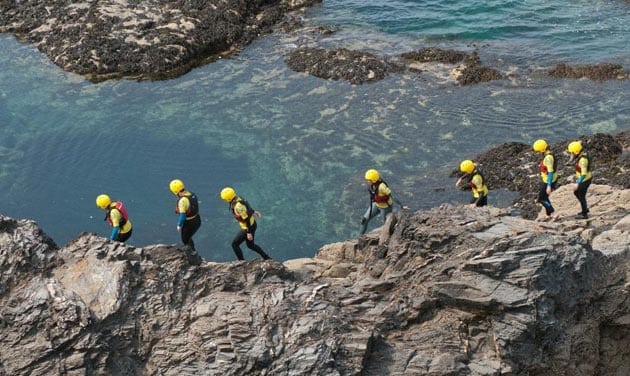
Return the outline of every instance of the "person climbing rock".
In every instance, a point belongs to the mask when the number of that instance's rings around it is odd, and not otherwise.
[[[472,191],[473,195],[469,205],[471,208],[487,206],[487,198],[488,190],[483,175],[475,163],[471,160],[465,160],[460,163],[460,171],[465,174],[459,178],[455,184],[459,189],[461,184],[464,180]]]
[[[395,203],[399,205],[402,210],[408,210],[409,208],[393,197],[392,192],[385,181],[381,177],[378,171],[374,169],[370,169],[365,172],[365,179],[368,186],[368,190],[370,199],[370,205],[362,217],[361,224],[360,234],[364,234],[367,230],[368,224],[371,219],[382,213],[383,221],[385,223],[389,214],[393,213],[393,204]]]
[[[539,164],[541,181],[539,185],[539,192],[537,202],[543,205],[548,219],[553,220],[557,219],[558,215],[552,205],[549,197],[556,188],[556,183],[558,176],[556,172],[557,170],[557,163],[551,150],[550,150],[546,141],[542,139],[537,139],[532,146],[535,152],[544,154],[543,158]]]
[[[169,187],[171,192],[178,197],[175,211],[178,215],[177,230],[181,235],[181,239],[184,245],[188,245],[195,251],[195,246],[192,237],[200,227],[201,221],[197,196],[192,192],[186,190],[183,182],[179,179],[175,179],[170,182]]]
[[[220,193],[220,198],[227,202],[229,211],[239,224],[240,229],[232,241],[231,246],[238,260],[244,260],[243,253],[240,246],[244,241],[247,247],[261,256],[265,260],[271,259],[260,246],[255,243],[255,235],[257,228],[256,218],[261,218],[261,213],[252,209],[247,201],[237,195],[234,189],[230,187],[224,187]]]
[[[573,191],[581,206],[581,212],[577,213],[577,218],[582,219],[587,219],[588,217],[589,210],[586,198],[587,191],[592,182],[591,159],[580,141],[574,141],[568,144],[568,151],[574,156],[574,160],[576,175],[576,180],[573,186]]]
[[[106,194],[101,194],[96,197],[96,206],[106,211],[106,214],[104,220],[108,221],[112,229],[110,236],[110,240],[115,240],[120,242],[124,242],[129,239],[132,234],[132,224],[128,217],[127,211],[123,203],[119,201],[112,202],[111,198]]]

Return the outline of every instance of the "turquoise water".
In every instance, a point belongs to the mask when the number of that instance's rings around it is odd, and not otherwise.
[[[360,218],[368,202],[362,175],[367,168],[379,168],[400,199],[414,209],[468,201],[468,193],[454,190],[449,175],[462,158],[468,158],[496,144],[509,141],[531,142],[541,136],[553,141],[585,134],[630,130],[630,82],[597,83],[584,80],[550,80],[539,72],[561,61],[571,64],[618,63],[630,70],[630,5],[622,1],[559,1],[485,2],[478,6],[466,1],[371,1],[326,1],[305,13],[307,29],[295,35],[276,33],[255,42],[237,55],[194,70],[178,79],[155,82],[114,81],[92,84],[78,76],[61,71],[33,47],[19,43],[9,35],[0,36],[0,213],[14,217],[35,219],[61,246],[85,230],[107,236],[109,231],[93,201],[102,191],[125,201],[135,228],[129,244],[177,243],[175,201],[167,186],[171,178],[180,178],[201,198],[202,226],[195,239],[199,252],[209,261],[234,260],[229,243],[238,228],[218,195],[222,186],[231,185],[262,213],[257,240],[272,257],[280,260],[311,256],[324,244],[357,236]],[[389,56],[429,46],[478,51],[484,63],[512,75],[509,79],[462,88],[447,79],[448,70],[393,75],[382,81],[356,87],[345,82],[326,81],[288,70],[283,58],[294,48],[305,44],[355,48]],[[493,191],[489,203],[501,206],[509,205],[512,195]],[[326,37],[312,31],[319,24],[338,30]],[[246,258],[255,255],[244,248]]]

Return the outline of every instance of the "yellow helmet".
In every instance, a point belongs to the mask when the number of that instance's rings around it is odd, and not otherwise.
[[[575,155],[579,154],[582,150],[582,146],[581,141],[574,141],[568,144],[568,151],[573,154]]]
[[[236,194],[233,188],[229,187],[224,187],[226,188],[223,188],[220,194],[221,198],[225,201],[227,202],[231,202],[232,200],[236,195]]]
[[[374,169],[370,169],[366,171],[365,175],[365,179],[373,183],[377,182],[379,180],[380,176],[378,171]]]
[[[539,139],[535,141],[533,145],[533,150],[537,152],[543,152],[547,150],[548,145],[546,141],[542,139]]]
[[[473,172],[475,168],[475,166],[472,160],[465,160],[460,163],[460,171],[465,173],[469,174]]]
[[[99,194],[96,199],[96,206],[102,209],[107,209],[111,203],[111,200],[109,196],[105,194]]]
[[[175,179],[170,182],[169,187],[172,193],[176,195],[181,192],[185,188],[184,184],[181,180],[177,179]]]

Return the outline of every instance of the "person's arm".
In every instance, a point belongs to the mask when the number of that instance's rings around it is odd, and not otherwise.
[[[579,159],[578,164],[580,168],[580,174],[576,182],[579,186],[584,180],[586,176],[586,171],[588,171],[588,159],[583,157]]]
[[[112,231],[110,235],[110,240],[116,240],[118,236],[120,228],[120,224],[121,214],[117,209],[112,209],[109,214],[112,222]]]
[[[386,184],[382,183],[379,187],[379,195],[385,196],[386,195],[390,196],[394,202],[400,206],[403,210],[407,210],[409,208],[408,207],[402,204],[398,199],[394,197],[391,190]]]
[[[178,231],[180,231],[184,224],[186,219],[186,213],[190,204],[188,198],[184,197],[181,197],[178,202],[178,206],[177,204],[179,214],[177,227]]]
[[[472,201],[471,202],[471,206],[477,204],[479,200],[483,198],[482,192],[483,186],[483,179],[480,174],[476,174],[472,177],[471,182],[474,187],[474,189],[477,193],[477,197],[474,197]]]
[[[118,236],[120,227],[118,226],[116,226],[112,228],[112,231],[110,236],[110,240],[116,240]]]
[[[554,163],[554,158],[552,155],[548,155],[544,158],[544,162],[543,162],[547,169],[547,187],[551,187],[553,183],[553,179],[554,175],[555,172],[553,167]]]

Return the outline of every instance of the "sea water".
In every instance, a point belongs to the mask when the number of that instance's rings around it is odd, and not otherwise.
[[[109,236],[103,212],[95,206],[95,197],[102,192],[125,202],[135,229],[128,245],[177,244],[175,198],[168,189],[169,180],[179,178],[198,195],[203,223],[194,239],[201,255],[210,262],[235,260],[230,243],[238,228],[218,194],[224,186],[232,186],[262,214],[255,240],[277,260],[313,256],[322,245],[357,237],[361,216],[369,202],[363,175],[367,168],[378,168],[398,199],[415,211],[445,203],[467,203],[470,193],[455,190],[450,175],[460,162],[502,142],[517,141],[529,144],[541,137],[551,142],[597,132],[615,132],[630,129],[630,81],[553,80],[541,73],[559,63],[580,64],[617,63],[630,70],[630,5],[623,1],[401,1],[325,1],[302,14],[307,28],[294,34],[277,32],[257,40],[236,55],[196,69],[176,79],[151,82],[113,80],[95,84],[59,69],[31,45],[20,43],[9,35],[0,35],[0,214],[35,220],[61,246],[85,231]],[[508,75],[508,79],[462,87],[447,78],[449,67],[394,74],[381,81],[356,86],[343,81],[324,80],[290,70],[283,61],[293,49],[303,46],[346,47],[388,57],[430,46],[479,53],[483,63]],[[493,189],[489,197],[490,204],[507,207],[515,196]],[[317,33],[319,25],[336,31],[332,35]],[[380,218],[374,218],[371,229],[380,224]],[[243,247],[247,258],[257,256]]]

